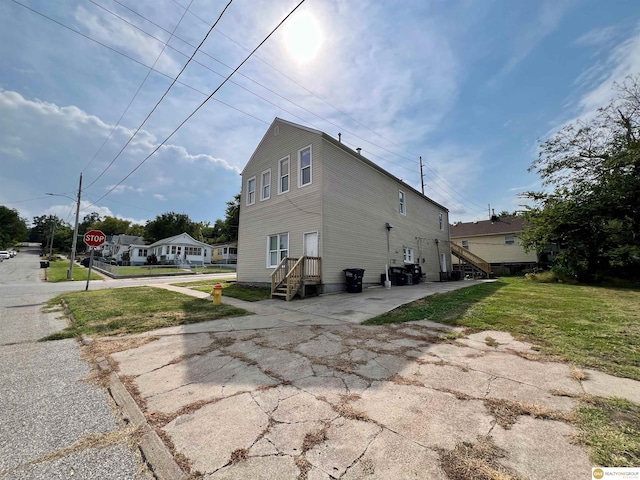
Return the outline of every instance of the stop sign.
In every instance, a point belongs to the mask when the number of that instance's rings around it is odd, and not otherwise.
[[[106,235],[102,231],[98,230],[91,230],[86,232],[83,237],[84,243],[91,247],[98,247],[105,243],[106,239]]]

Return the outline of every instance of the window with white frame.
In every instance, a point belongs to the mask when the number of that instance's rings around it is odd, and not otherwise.
[[[255,176],[250,178],[247,181],[247,188],[246,201],[247,205],[251,205],[255,203],[256,195],[256,178]]]
[[[514,245],[515,243],[515,237],[512,235],[507,235],[509,236],[505,236],[505,244],[508,245]]]
[[[406,193],[401,190],[400,189],[398,194],[399,200],[399,213],[403,215],[406,215],[406,198],[405,194]]]
[[[466,249],[469,249],[469,241],[467,240],[462,240],[462,247]]]
[[[268,237],[267,267],[276,267],[280,262],[280,261],[288,256],[288,246],[289,242],[288,233],[282,233],[280,234],[272,235]]]
[[[403,247],[403,253],[404,263],[415,263],[414,260],[414,252],[413,248],[405,247]]]
[[[271,174],[271,169],[264,171],[261,175],[261,201],[266,200],[270,198]]]
[[[146,257],[147,255],[147,249],[138,249],[138,256],[141,257]]]
[[[312,157],[311,146],[308,146],[298,152],[299,160],[299,180],[298,185],[300,187],[308,185],[312,183]]]
[[[439,215],[439,229],[442,231],[444,231],[444,216],[442,212],[440,212]]]
[[[285,157],[279,161],[278,168],[279,183],[278,188],[278,193],[280,194],[285,193],[289,191],[289,169],[290,161],[289,157]]]

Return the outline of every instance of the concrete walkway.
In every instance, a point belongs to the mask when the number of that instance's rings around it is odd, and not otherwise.
[[[591,465],[586,450],[573,440],[578,432],[567,419],[583,393],[607,396],[614,393],[640,403],[640,383],[595,372],[578,375],[570,365],[539,361],[535,349],[503,332],[489,331],[466,335],[463,330],[425,320],[386,326],[359,326],[360,321],[430,294],[471,285],[478,282],[454,282],[369,290],[359,294],[339,294],[292,302],[272,301],[249,303],[223,297],[224,302],[256,312],[250,316],[163,329],[141,335],[96,340],[97,347],[108,356],[108,363],[128,389],[138,416],[152,426],[187,476],[208,479],[294,479],[305,480],[358,479],[445,479],[480,469],[493,479],[590,479]],[[205,298],[209,294],[166,285],[157,286]],[[158,478],[177,478],[175,471],[163,477],[161,468],[153,467]]]

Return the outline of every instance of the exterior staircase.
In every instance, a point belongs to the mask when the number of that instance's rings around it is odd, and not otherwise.
[[[298,295],[302,298],[306,297],[308,287],[313,286],[314,289],[321,284],[322,273],[320,257],[313,257],[303,256],[299,258],[286,257],[282,260],[271,275],[271,298],[280,298],[289,301]]]
[[[461,270],[466,273],[471,273],[474,277],[479,276],[486,276],[486,278],[490,278],[492,276],[491,265],[480,257],[472,253],[467,249],[455,243],[451,242],[451,253],[460,259],[464,263],[457,265],[454,264],[454,269]]]

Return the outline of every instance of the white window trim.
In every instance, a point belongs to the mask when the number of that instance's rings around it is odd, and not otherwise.
[[[399,212],[401,215],[405,215],[406,217],[406,210],[407,212],[406,205],[406,193],[402,190],[398,190]],[[402,194],[402,202],[400,199],[400,194]]]
[[[298,188],[303,188],[312,184],[313,182],[313,152],[312,145],[308,145],[298,151]],[[310,161],[309,166],[309,183],[302,185],[302,175],[301,156],[301,152],[309,148],[309,156],[310,154],[309,161]]]
[[[278,248],[280,244],[280,236],[287,234],[288,238],[287,257],[289,253],[291,245],[291,240],[289,232],[282,232],[279,233],[267,235],[266,244],[266,268],[271,269],[275,269],[278,265],[280,263],[281,259],[274,265],[270,265],[270,252],[271,254],[270,245],[270,238],[274,236],[278,236],[278,243],[277,241]],[[278,259],[280,256],[279,254],[281,251],[280,247],[276,250],[278,253]]]
[[[415,259],[414,250],[412,247],[403,247],[403,261],[404,263],[413,264],[415,263]],[[408,256],[411,258],[407,259],[407,257]]]
[[[461,242],[461,246],[466,249],[469,250],[469,241],[467,240],[462,240]]]
[[[516,243],[516,239],[514,235],[505,235],[504,239],[505,243],[505,245],[515,245]],[[511,242],[508,242],[507,239],[511,239]]]
[[[444,216],[443,212],[439,212],[439,225],[440,231],[444,231],[444,224],[445,224],[444,220]]]
[[[246,184],[247,188],[246,195],[246,205],[249,206],[255,204],[255,202],[257,194],[257,182],[256,177],[255,175],[247,179],[247,183]],[[254,187],[253,194],[254,192],[254,197],[252,203],[250,200],[250,195],[249,184],[253,179],[254,183]]]
[[[282,157],[278,162],[278,195],[286,193],[290,191],[291,183],[291,165],[290,156]],[[281,166],[284,160],[288,160],[288,189],[283,191],[281,189],[282,183],[282,179]]]
[[[272,185],[272,180],[271,169],[266,169],[268,170],[264,170],[261,174],[261,184],[260,188],[261,196],[260,201],[262,201],[270,199],[271,195]],[[264,196],[264,190],[265,186],[264,181],[264,176],[267,172],[269,175],[269,196]]]

